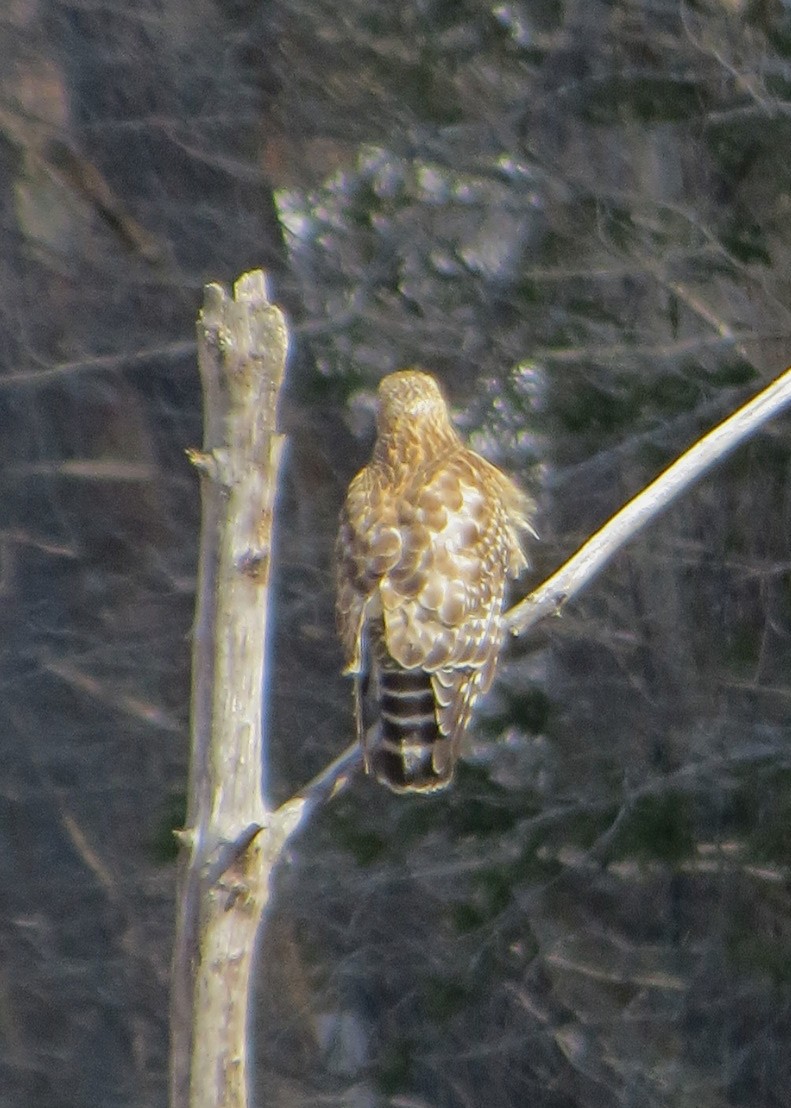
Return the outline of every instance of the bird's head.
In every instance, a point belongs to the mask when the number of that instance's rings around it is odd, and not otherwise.
[[[445,399],[436,381],[428,374],[415,369],[409,369],[390,374],[381,380],[378,390],[377,430],[379,443],[391,445],[400,441],[408,441],[428,437],[429,441],[435,440],[438,448],[446,441],[457,441],[457,436],[450,419]]]

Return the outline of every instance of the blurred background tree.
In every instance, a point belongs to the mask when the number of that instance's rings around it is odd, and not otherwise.
[[[175,871],[170,831],[182,818],[198,495],[183,449],[201,441],[193,326],[203,283],[267,267],[295,329],[285,420],[291,443],[280,509],[270,775],[274,800],[289,796],[350,741],[350,703],[333,629],[331,551],[342,490],[371,445],[371,393],[383,373],[417,362],[439,376],[472,443],[519,477],[541,502],[533,584],[688,443],[791,361],[791,14],[782,3],[561,2],[196,0],[11,0],[0,16],[0,327],[0,571],[2,642],[0,1105],[68,1108],[165,1105],[167,989]],[[455,789],[435,798],[396,799],[363,779],[320,814],[295,844],[279,876],[261,964],[257,1083],[262,1104],[372,1106],[782,1106],[791,1078],[789,678],[791,615],[788,422],[781,418],[690,494],[616,560],[564,617],[514,647],[474,734]]]

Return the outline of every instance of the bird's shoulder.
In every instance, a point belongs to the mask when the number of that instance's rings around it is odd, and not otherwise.
[[[426,465],[422,473],[417,474],[411,485],[407,499],[414,502],[426,522],[431,523],[432,515],[436,524],[445,525],[445,516],[438,509],[444,509],[445,514],[459,514],[476,523],[481,530],[504,525],[519,531],[524,530],[532,531],[531,520],[535,507],[534,503],[518,484],[492,463],[470,448],[461,445],[457,450]]]

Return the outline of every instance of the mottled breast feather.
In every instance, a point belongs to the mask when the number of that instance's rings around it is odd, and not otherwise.
[[[432,376],[413,370],[389,375],[380,384],[377,440],[371,462],[352,480],[342,513],[337,548],[337,617],[348,673],[354,675],[357,729],[369,771],[396,792],[437,790],[450,783],[461,740],[478,697],[490,687],[503,638],[502,610],[507,577],[516,576],[527,564],[520,533],[531,529],[532,502],[506,475],[464,445],[452,425],[441,393]]]

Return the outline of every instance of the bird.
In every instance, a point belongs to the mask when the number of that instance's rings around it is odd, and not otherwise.
[[[351,481],[342,511],[336,548],[337,588],[336,616],[345,662],[344,674],[354,676],[354,715],[366,771],[395,793],[432,793],[449,786],[475,703],[491,686],[505,633],[502,614],[507,578],[517,576],[528,564],[522,537],[533,532],[534,501],[501,471],[467,446],[453,426],[443,393],[432,375],[414,368],[385,375],[378,387],[377,434],[371,460]]]

